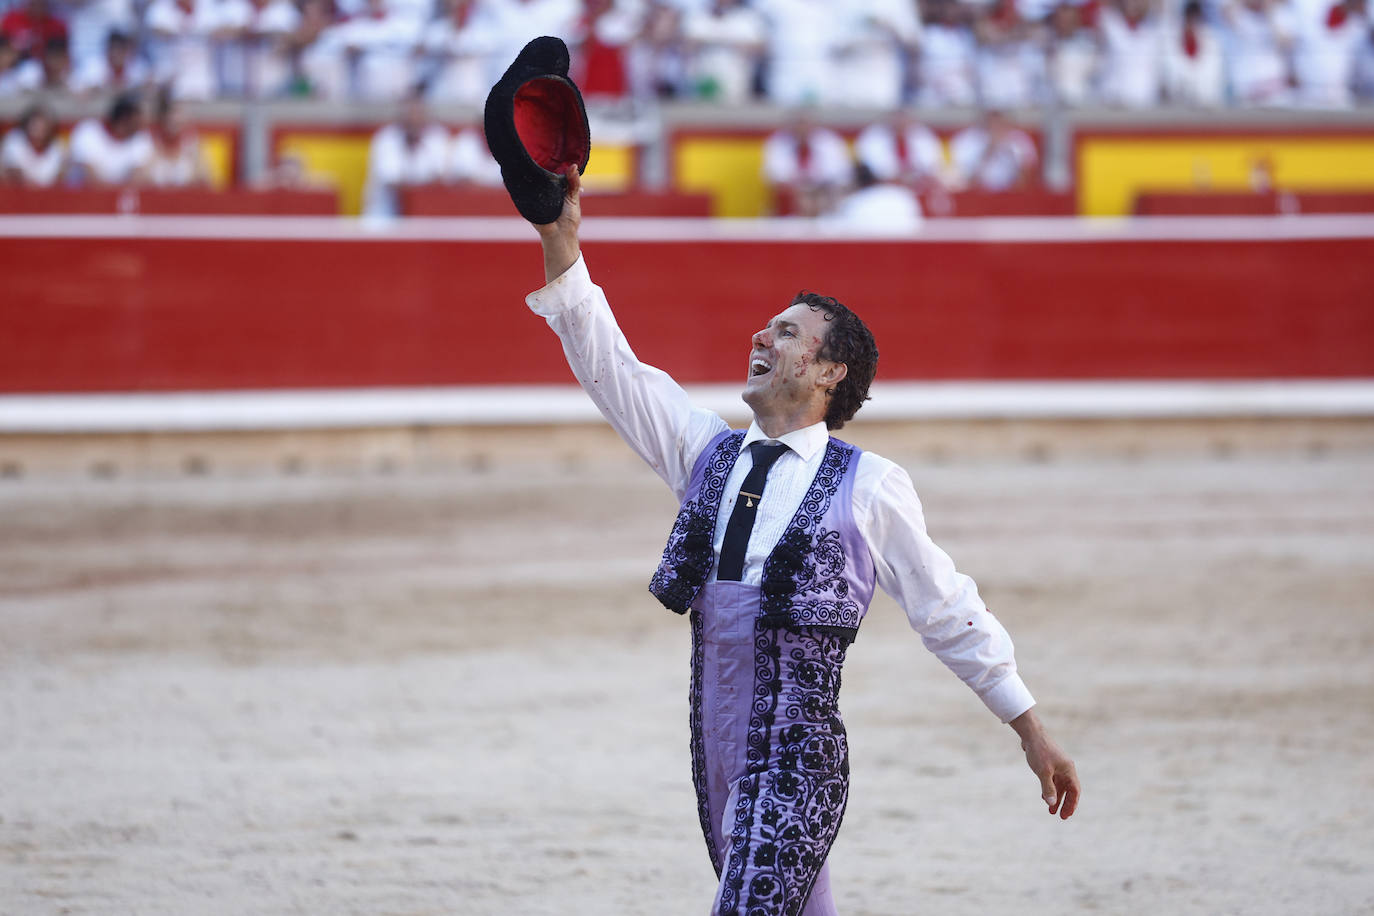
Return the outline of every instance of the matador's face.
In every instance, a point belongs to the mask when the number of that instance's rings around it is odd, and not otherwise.
[[[843,376],[844,366],[819,356],[828,330],[824,312],[799,303],[790,306],[768,322],[767,326],[753,336],[747,377],[743,398],[756,414],[772,414],[802,410],[819,402],[823,416],[826,389],[833,387]]]

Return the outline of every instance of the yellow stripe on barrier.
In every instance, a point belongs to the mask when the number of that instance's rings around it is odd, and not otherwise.
[[[1091,216],[1122,216],[1131,213],[1136,195],[1144,191],[1247,191],[1271,180],[1274,189],[1296,191],[1345,190],[1374,190],[1374,135],[1346,137],[1292,137],[1084,138],[1078,150],[1079,212]]]

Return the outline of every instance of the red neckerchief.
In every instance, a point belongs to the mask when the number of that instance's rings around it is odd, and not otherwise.
[[[1338,3],[1333,5],[1329,11],[1326,22],[1328,28],[1332,30],[1338,30],[1344,25],[1348,17],[1348,12],[1344,3]]]
[[[1182,45],[1185,55],[1191,59],[1196,58],[1199,51],[1199,43],[1196,32],[1192,27],[1185,26],[1182,38]]]

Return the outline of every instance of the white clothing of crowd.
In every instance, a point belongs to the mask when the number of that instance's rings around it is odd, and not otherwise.
[[[480,132],[472,128],[464,128],[451,135],[445,127],[426,120],[422,108],[412,107],[396,122],[384,126],[375,133],[370,146],[364,212],[367,217],[388,218],[400,215],[398,192],[401,187],[437,184],[463,184],[480,187],[502,187],[500,168],[492,157]]]
[[[999,112],[989,111],[978,121],[952,134],[947,148],[929,127],[901,112],[865,127],[856,137],[852,149],[837,132],[802,119],[771,134],[764,144],[763,176],[775,195],[775,205],[786,204],[792,215],[823,218],[831,226],[882,232],[906,232],[918,226],[922,217],[917,193],[968,190],[999,192],[1014,190],[1035,183],[1039,156],[1033,139]]]
[[[49,111],[37,108],[29,110],[21,122],[6,132],[0,144],[0,181],[35,188],[70,187],[121,187],[135,185],[170,189],[209,185],[209,167],[194,131],[179,128],[175,137],[157,134],[142,126],[138,112],[105,118],[90,117],[77,122],[67,140],[57,134],[57,123]]]
[[[55,89],[90,94],[152,81],[171,84],[178,98],[311,96],[326,99],[401,100],[415,85],[425,85],[429,101],[477,104],[524,44],[539,34],[557,34],[573,49],[574,73],[592,52],[612,57],[625,78],[587,87],[590,95],[662,96],[736,103],[757,99],[783,106],[811,105],[893,109],[903,105],[1011,108],[1041,105],[1299,105],[1339,108],[1374,100],[1374,44],[1365,0],[904,0],[449,0],[51,0],[55,13],[69,24],[71,62],[68,75],[45,74],[38,60],[0,60],[0,95]],[[127,65],[107,65],[107,36],[113,31],[132,37],[135,50]],[[25,1],[0,0],[0,12]]]

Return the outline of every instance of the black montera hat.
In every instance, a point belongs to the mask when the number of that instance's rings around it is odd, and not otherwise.
[[[569,78],[569,51],[561,39],[545,35],[528,43],[486,97],[484,124],[488,146],[501,168],[502,178],[520,215],[536,225],[555,222],[561,212],[567,184],[566,173],[573,165],[585,171],[590,151],[590,132],[581,92]]]

